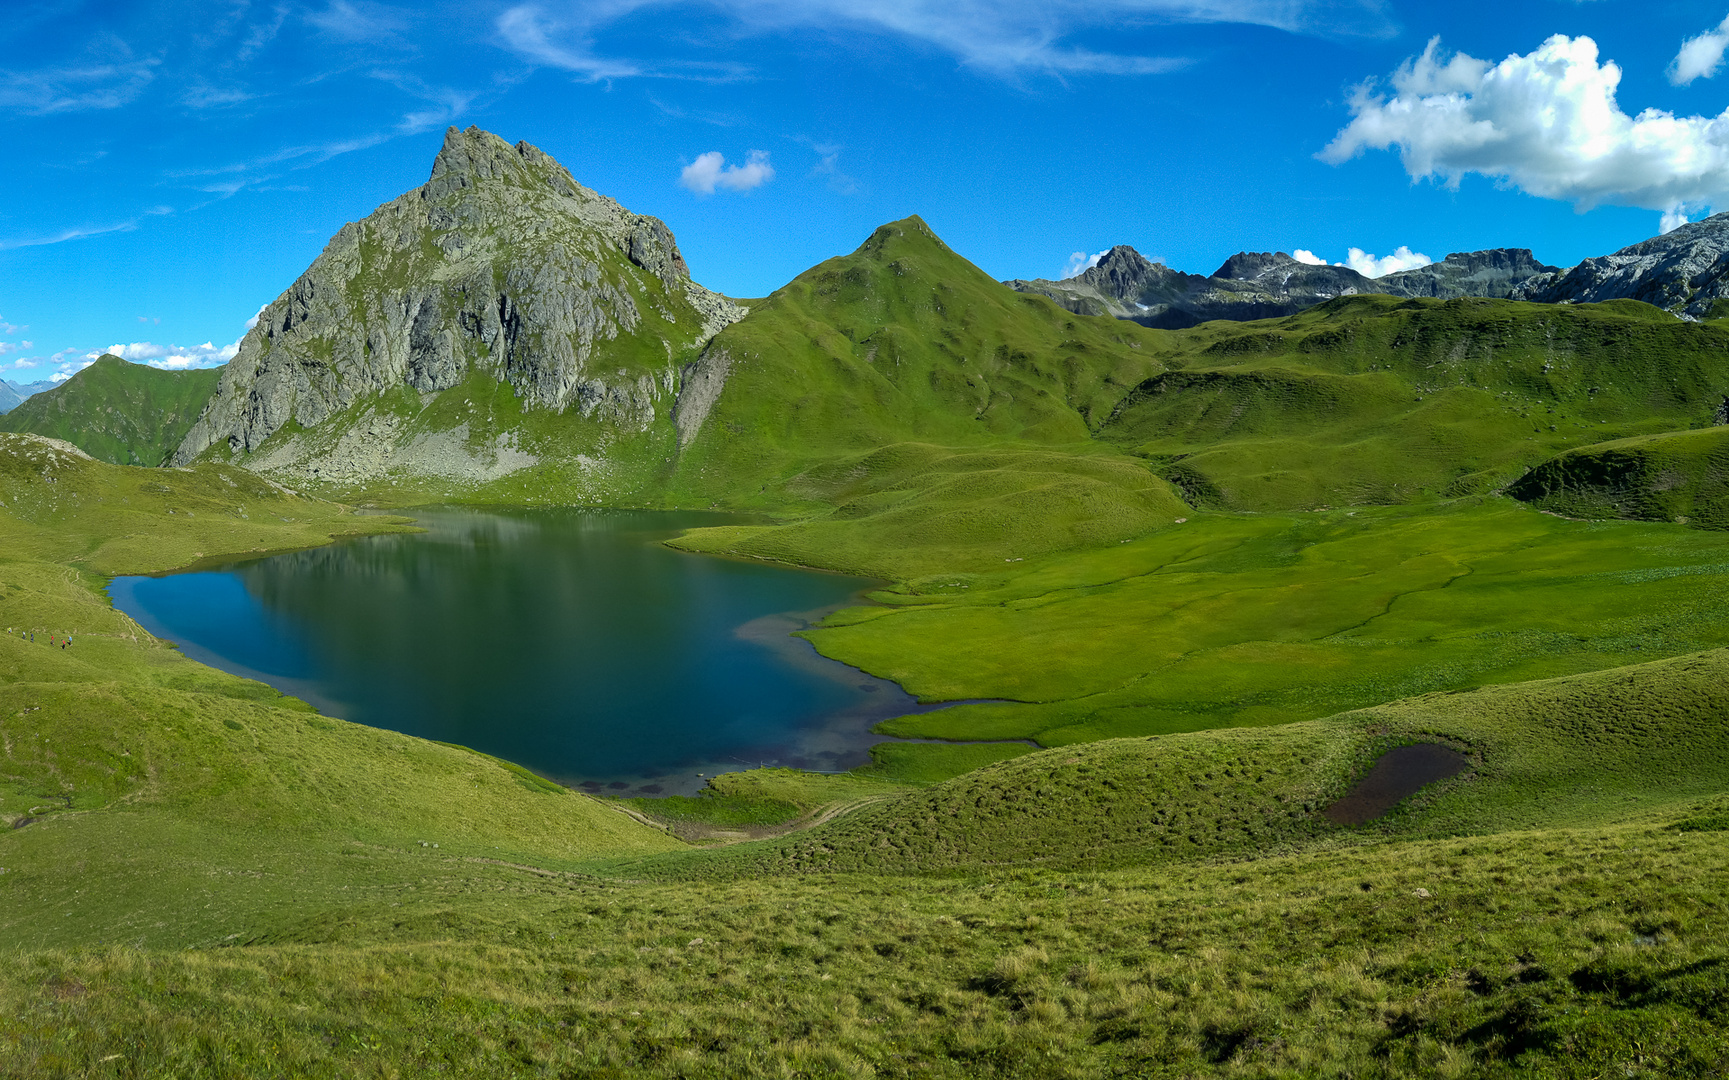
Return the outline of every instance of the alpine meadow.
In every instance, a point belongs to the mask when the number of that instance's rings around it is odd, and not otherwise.
[[[1272,253],[1242,253],[1209,275],[1180,273],[1119,245],[1068,279],[997,281],[912,215],[882,225],[762,298],[732,298],[696,283],[670,226],[590,189],[535,145],[450,126],[425,183],[342,228],[214,369],[158,370],[110,353],[10,409],[0,430],[0,1055],[3,1077],[1719,1077],[1729,1061],[1729,273],[1729,213],[1560,269],[1519,248],[1469,252],[1379,277]],[[322,703],[201,663],[115,606],[112,581],[413,535],[430,508],[714,511],[726,515],[663,542],[682,558],[771,564],[868,578],[854,599],[793,626],[812,665],[896,682],[919,706],[874,723],[868,762],[840,772],[757,764],[673,794],[574,785],[476,749],[340,719]],[[524,633],[481,611],[469,634]]]

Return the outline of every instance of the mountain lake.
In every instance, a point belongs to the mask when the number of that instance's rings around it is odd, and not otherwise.
[[[185,656],[302,698],[327,715],[483,751],[570,786],[622,795],[689,794],[703,787],[707,775],[765,764],[833,772],[867,763],[874,722],[925,709],[896,685],[821,656],[793,632],[859,599],[867,579],[682,553],[658,543],[687,529],[739,520],[713,513],[591,510],[475,510],[442,508],[409,512],[426,532],[343,540],[328,546],[155,576],[117,577],[108,588],[114,604],[155,636],[178,643]]]

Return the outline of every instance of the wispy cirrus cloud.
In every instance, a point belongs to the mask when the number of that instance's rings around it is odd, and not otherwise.
[[[47,115],[70,112],[119,108],[133,102],[154,79],[160,62],[152,57],[120,63],[94,63],[46,69],[0,71],[0,108],[28,115]]]
[[[169,178],[186,181],[192,189],[222,199],[276,180],[284,170],[295,171],[310,168],[346,154],[369,149],[401,136],[413,135],[450,124],[466,113],[479,93],[429,84],[417,77],[394,70],[379,70],[368,73],[371,78],[391,84],[406,94],[422,100],[426,106],[403,113],[393,126],[342,139],[291,145],[246,160],[204,168],[179,170],[166,174]]]
[[[412,24],[411,11],[366,0],[332,0],[324,10],[308,12],[305,20],[329,38],[348,43],[386,44],[407,44],[406,35]]]
[[[1186,58],[1101,52],[1067,40],[1090,31],[1109,32],[1174,23],[1233,23],[1267,26],[1298,34],[1383,38],[1398,30],[1384,0],[714,0],[703,7],[722,12],[744,33],[858,29],[912,40],[952,54],[965,65],[997,74],[1031,71],[1067,74],[1149,75],[1171,71],[1189,64]],[[675,74],[664,67],[651,68],[630,59],[603,55],[595,44],[599,32],[641,10],[692,6],[682,0],[606,0],[596,3],[543,1],[512,6],[499,17],[496,27],[504,45],[532,63],[575,71],[592,80]]]
[[[130,232],[138,229],[139,221],[137,218],[114,224],[73,228],[54,233],[5,239],[0,239],[0,250],[10,250],[20,248],[49,245],[117,232]]]

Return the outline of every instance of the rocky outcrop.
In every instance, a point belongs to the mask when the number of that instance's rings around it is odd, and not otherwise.
[[[214,398],[172,457],[180,465],[211,452],[235,456],[258,454],[283,430],[313,429],[340,413],[353,418],[370,400],[400,387],[435,396],[478,374],[509,385],[525,409],[576,413],[630,434],[671,413],[682,369],[693,364],[712,335],[744,315],[744,309],[693,282],[671,232],[661,220],[632,212],[579,184],[553,158],[525,142],[513,146],[479,128],[450,128],[427,183],[341,229],[301,277],[262,312],[227,368]],[[406,430],[397,437],[358,440],[360,444],[397,447],[401,452],[342,454],[343,463],[384,471],[450,455],[409,451],[443,444]],[[477,449],[488,464],[528,461],[531,453],[490,443]],[[301,472],[321,469],[303,448],[285,456]],[[317,445],[334,449],[342,439],[321,439]]]
[[[1185,308],[1202,320],[1219,319],[1245,320],[1286,316],[1337,297],[1373,291],[1371,279],[1347,267],[1303,263],[1283,252],[1263,253],[1244,252],[1231,257],[1185,300]]]
[[[1045,295],[1076,314],[1111,316],[1132,320],[1154,327],[1179,328],[1199,321],[1182,309],[1181,300],[1204,278],[1174,270],[1146,258],[1133,248],[1121,244],[1104,253],[1099,262],[1076,277],[1060,281],[1038,280],[1015,280],[1004,283],[1018,291]]]
[[[713,406],[718,401],[732,367],[732,359],[728,350],[717,345],[704,350],[698,360],[687,366],[682,373],[681,385],[674,406],[673,417],[680,450],[694,441]]]
[[[1440,262],[1372,279],[1366,291],[1409,297],[1448,299],[1468,297],[1510,298],[1539,278],[1558,273],[1558,268],[1537,262],[1530,249],[1501,248],[1475,252],[1449,254]]]
[[[1305,264],[1284,253],[1241,253],[1230,258],[1210,277],[1185,273],[1148,260],[1132,247],[1118,245],[1106,253],[1097,264],[1076,277],[1061,281],[1015,280],[1004,283],[1017,291],[1045,295],[1077,314],[1110,315],[1157,328],[1178,329],[1214,319],[1246,320],[1287,315],[1335,297],[1371,290],[1369,279],[1348,268]]]
[[[1719,300],[1729,300],[1729,214],[1724,212],[1606,255],[1585,260],[1574,267],[1532,280],[1516,294],[1516,298],[1548,303],[1587,303],[1618,299],[1635,299],[1689,318],[1715,317]]]
[[[1519,298],[1521,289],[1551,280],[1557,268],[1537,262],[1529,249],[1501,249],[1448,255],[1442,262],[1372,280],[1349,267],[1304,263],[1283,252],[1241,252],[1226,260],[1211,276],[1185,274],[1146,259],[1131,247],[1118,245],[1105,254],[1098,264],[1074,278],[1059,281],[1015,280],[1004,283],[1017,291],[1042,294],[1077,314],[1108,315],[1160,328],[1178,329],[1214,319],[1243,320],[1283,317],[1338,297],[1369,293],[1448,299],[1463,296]]]

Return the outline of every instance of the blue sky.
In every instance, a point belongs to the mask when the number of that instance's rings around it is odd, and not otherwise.
[[[957,250],[996,277],[1060,276],[1085,256],[1122,242],[1188,271],[1209,272],[1236,250],[1289,250],[1385,270],[1368,258],[1520,245],[1561,266],[1634,242],[1729,201],[1729,3],[1649,0],[893,0],[459,0],[396,4],[359,0],[90,3],[9,3],[0,27],[0,118],[8,151],[0,179],[0,364],[14,381],[63,376],[108,347],[161,367],[221,363],[255,311],[286,288],[340,226],[425,180],[446,124],[476,125],[547,149],[587,185],[671,224],[697,280],[735,296],[763,295],[821,259],[852,250],[876,224],[918,212]]]

